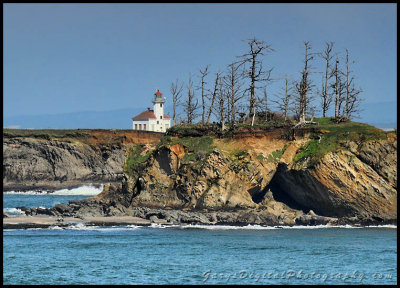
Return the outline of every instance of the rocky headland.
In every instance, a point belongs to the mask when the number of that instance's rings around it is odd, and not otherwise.
[[[42,130],[29,130],[3,129],[3,191],[12,191],[42,190],[53,191],[58,189],[71,188],[87,184],[118,183],[124,175],[122,171],[127,147],[133,143],[147,143],[158,142],[163,134],[142,131],[124,130],[56,130],[52,129]]]
[[[28,216],[69,217],[84,219],[88,217],[130,217],[150,223],[169,225],[177,224],[236,225],[255,224],[277,226],[307,225],[378,224],[395,224],[397,220],[397,134],[387,133],[373,127],[359,123],[332,124],[325,120],[310,128],[293,129],[289,126],[239,129],[222,134],[210,129],[177,127],[169,130],[167,134],[158,141],[121,143],[108,150],[109,156],[100,161],[95,168],[86,164],[90,153],[69,153],[82,162],[61,156],[58,161],[69,168],[67,175],[92,175],[105,184],[104,190],[97,196],[56,206],[50,209],[20,207]],[[9,168],[11,163],[17,159],[18,152],[14,150],[12,144],[27,145],[24,139],[6,139],[7,145],[2,151],[14,156],[5,158],[3,165],[6,183],[18,183],[16,168]],[[48,140],[45,147],[70,147],[66,144],[56,144]],[[41,149],[30,144],[31,154],[36,155]],[[54,159],[53,154],[41,152],[44,159]],[[113,163],[114,170],[105,167],[103,163]],[[56,177],[56,170],[53,165],[52,182]],[[98,168],[99,174],[77,171],[94,171]],[[39,181],[40,177],[31,180]]]

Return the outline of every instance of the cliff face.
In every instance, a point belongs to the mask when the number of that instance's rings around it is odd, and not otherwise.
[[[133,141],[125,141],[92,144],[88,143],[66,143],[44,140],[7,139],[3,148],[7,156],[3,163],[6,183],[12,183],[9,179],[29,179],[33,181],[69,181],[62,179],[97,180],[103,183],[105,179],[121,180],[114,184],[106,185],[103,192],[93,197],[45,212],[56,215],[98,216],[127,215],[189,223],[235,223],[291,225],[295,224],[392,223],[397,220],[397,135],[390,134],[379,140],[375,139],[356,141],[349,139],[340,140],[340,146],[325,153],[319,158],[310,159],[312,155],[303,158],[297,157],[312,146],[306,145],[312,141],[316,147],[322,144],[306,133],[289,140],[286,135],[277,131],[257,135],[242,135],[231,138],[200,137],[170,138],[157,144],[130,145]],[[42,213],[35,210],[27,213]]]
[[[134,131],[88,130],[80,131],[74,130],[74,133],[60,132],[52,134],[54,129],[43,134],[33,131],[18,132],[11,133],[6,131],[3,135],[3,186],[5,190],[54,189],[91,183],[101,183],[121,181],[123,174],[122,170],[126,152],[126,147],[131,143],[142,143],[158,141],[162,135],[155,133],[133,133]]]
[[[256,139],[252,137],[245,137],[239,140],[215,140],[216,147],[208,155],[199,156],[189,163],[181,163],[187,152],[187,147],[177,144],[169,147],[165,146],[156,150],[139,172],[124,179],[123,184],[119,189],[112,188],[113,191],[123,191],[122,195],[129,195],[123,203],[123,207],[175,207],[218,211],[225,210],[246,209],[250,211],[265,210],[276,216],[285,215],[295,218],[311,210],[321,216],[339,218],[343,217],[381,221],[391,221],[397,218],[397,136],[391,135],[386,140],[368,141],[358,145],[353,142],[343,142],[343,148],[327,153],[312,167],[307,167],[308,161],[293,161],[299,147],[308,139],[299,139],[295,141],[287,141],[269,136]],[[93,199],[104,201],[113,198],[105,191]],[[282,152],[279,159],[271,157],[278,151]],[[239,146],[248,148],[235,154]]]

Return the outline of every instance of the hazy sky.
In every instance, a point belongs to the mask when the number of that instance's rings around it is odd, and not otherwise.
[[[171,103],[170,84],[176,79],[187,81],[189,73],[198,74],[198,70],[208,64],[212,73],[225,70],[226,66],[247,51],[247,44],[243,40],[255,37],[268,43],[275,51],[264,57],[264,67],[273,69],[272,77],[280,78],[287,74],[293,79],[298,79],[301,71],[304,51],[304,41],[310,41],[313,52],[319,52],[324,48],[326,40],[335,42],[334,51],[344,55],[346,47],[355,63],[352,67],[356,85],[362,88],[365,102],[395,101],[397,93],[396,4],[4,4],[4,34],[3,99],[5,116],[74,112],[86,110],[108,110],[132,107],[146,107],[151,105],[151,99],[157,87]],[[276,81],[268,86],[271,95],[276,93],[284,82]],[[315,73],[323,71],[323,62],[317,58],[312,64]],[[313,77],[315,86],[320,87],[321,74],[314,73]],[[214,77],[211,73],[207,79],[210,87]]]

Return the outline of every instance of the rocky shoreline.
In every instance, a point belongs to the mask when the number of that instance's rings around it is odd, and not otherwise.
[[[4,142],[3,152],[8,155],[3,165],[6,173],[3,182],[8,188],[22,183],[30,188],[43,189],[56,183],[62,187],[80,185],[86,181],[93,183],[106,183],[102,192],[96,196],[79,201],[71,201],[67,204],[57,204],[51,209],[18,207],[28,217],[43,217],[61,219],[72,218],[82,220],[100,216],[104,223],[120,223],[117,217],[133,217],[141,223],[151,224],[178,225],[198,224],[203,225],[253,225],[276,226],[315,225],[380,225],[397,223],[397,135],[392,134],[366,140],[366,136],[347,140],[341,140],[336,149],[325,152],[318,157],[308,152],[311,144],[319,146],[314,134],[305,133],[290,140],[277,129],[259,135],[241,135],[230,138],[222,138],[205,136],[164,138],[159,143],[133,144],[116,142],[124,138],[115,138],[113,142],[103,135],[99,138],[93,137],[78,143],[68,143],[43,139],[19,139],[11,138]],[[3,223],[10,225],[19,219],[13,217],[3,218]],[[24,219],[14,227],[24,227]],[[32,227],[36,222],[28,222]],[[52,225],[40,223],[36,225]]]
[[[255,210],[245,209],[230,211],[209,211],[206,209],[202,211],[191,210],[189,209],[177,210],[169,208],[164,209],[144,207],[136,207],[129,210],[129,213],[121,211],[118,216],[89,216],[74,212],[70,205],[62,204],[58,204],[54,207],[49,209],[45,208],[33,208],[17,207],[26,214],[22,216],[11,216],[3,214],[3,229],[49,228],[53,226],[64,227],[81,223],[87,226],[115,226],[128,225],[149,226],[153,224],[166,225],[182,225],[239,226],[256,225],[272,227],[315,226],[319,225],[336,226],[350,225],[355,226],[386,225],[397,225],[397,219],[387,220],[373,218],[343,217],[339,218],[316,215],[312,210],[307,213],[303,213],[299,211],[296,213],[283,213],[278,216],[269,213],[264,209]],[[71,201],[76,203],[81,201]]]

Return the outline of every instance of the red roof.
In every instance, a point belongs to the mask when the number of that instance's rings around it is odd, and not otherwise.
[[[153,110],[147,110],[143,112],[136,116],[131,119],[135,120],[143,120],[152,119],[156,119],[156,117]]]
[[[162,95],[161,91],[160,93],[158,89],[157,88],[157,93],[156,91],[155,95]]]
[[[157,119],[155,115],[153,110],[149,110],[149,109],[132,118],[132,120],[142,120],[153,119]],[[164,114],[163,119],[170,119],[170,117]]]

